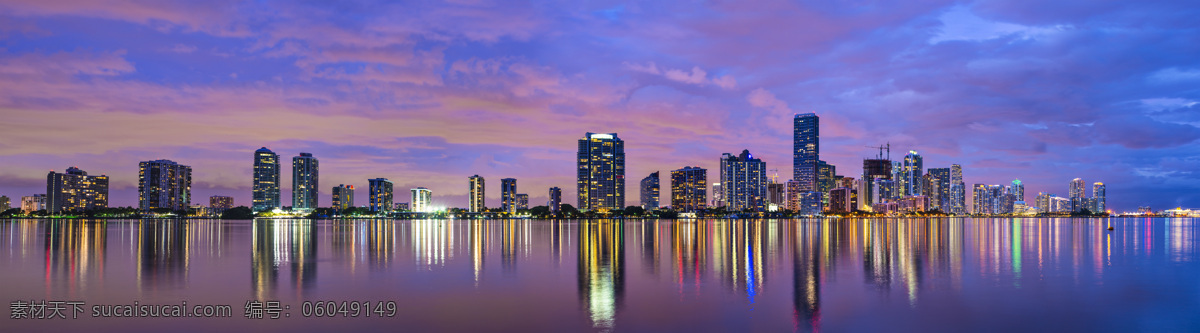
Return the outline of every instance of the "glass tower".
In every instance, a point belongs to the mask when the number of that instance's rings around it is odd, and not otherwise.
[[[279,156],[265,147],[255,151],[253,176],[252,197],[252,207],[255,212],[270,210],[275,208],[280,207],[280,187],[279,183],[280,177]]]
[[[515,213],[517,208],[517,197],[516,199],[517,190],[516,179],[512,178],[501,179],[502,193],[502,209],[506,212],[511,213]]]
[[[765,162],[755,158],[746,149],[741,154],[736,156],[728,153],[723,154],[720,161],[720,176],[721,186],[727,206],[731,211],[752,210],[761,210],[764,206],[767,184]]]
[[[659,172],[656,171],[640,181],[640,202],[643,209],[650,210],[658,208],[660,197],[660,179]]]
[[[601,212],[623,208],[625,203],[625,158],[623,141],[614,133],[589,133],[583,138],[578,141],[577,176],[577,187],[579,210],[597,211]]]
[[[793,179],[800,182],[800,190],[805,192],[818,190],[819,133],[819,118],[815,113],[795,114],[794,121],[793,146]]]
[[[153,209],[166,208],[175,211],[184,210],[190,208],[191,168],[169,160],[142,161],[139,165],[139,209],[146,211]]]
[[[485,179],[478,175],[469,176],[469,212],[481,212],[486,209],[485,202]]]
[[[292,203],[293,209],[314,209],[318,207],[317,201],[318,195],[319,161],[310,153],[301,153],[293,158]]]
[[[704,209],[706,206],[705,202],[707,198],[706,188],[707,182],[706,178],[707,170],[702,168],[689,166],[680,169],[671,171],[671,208],[680,212],[691,212]]]

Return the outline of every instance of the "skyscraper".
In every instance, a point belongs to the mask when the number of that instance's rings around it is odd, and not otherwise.
[[[925,194],[929,199],[930,205],[930,209],[936,209],[946,213],[952,213],[951,190],[952,183],[951,178],[951,168],[928,168],[929,183],[923,186],[931,191]]]
[[[515,213],[517,208],[516,203],[516,198],[517,190],[516,179],[512,178],[501,179],[502,193],[502,210],[509,213]]]
[[[551,187],[549,190],[549,200],[548,204],[551,214],[557,214],[560,212],[561,202],[561,189],[558,187]]]
[[[392,212],[394,199],[393,192],[393,183],[385,178],[378,178],[374,179],[369,179],[369,207],[372,212],[388,214]]]
[[[793,180],[800,182],[802,192],[816,191],[818,187],[819,135],[819,118],[814,112],[804,114],[796,114],[794,118],[793,147]]]
[[[176,211],[188,209],[190,205],[191,168],[166,159],[140,162],[139,167],[139,209],[145,211],[164,208]]]
[[[515,198],[516,206],[518,210],[522,209],[529,210],[529,195],[522,193],[520,194],[516,194]]]
[[[785,193],[786,209],[794,212],[801,210],[802,200],[802,193],[806,193],[801,190],[802,187],[800,181],[790,180],[785,183]]]
[[[0,212],[3,212],[8,210],[12,208],[11,205],[11,201],[9,197],[5,196],[0,196]]]
[[[1025,201],[1024,187],[1022,182],[1018,179],[1013,179],[1010,192],[1015,196],[1015,201]]]
[[[720,174],[723,193],[724,198],[730,211],[739,211],[748,209],[755,210],[761,210],[764,206],[767,185],[766,174],[766,164],[760,159],[755,158],[746,149],[741,154],[736,156],[728,153],[723,154],[720,160]]]
[[[725,202],[723,197],[722,197],[724,193],[721,186],[721,182],[715,182],[711,184],[711,191],[709,191],[712,195],[712,199],[711,203],[708,207],[725,207]]]
[[[432,212],[433,208],[431,205],[432,191],[424,187],[419,187],[411,189],[412,197],[410,208],[411,211],[416,212]]]
[[[640,200],[642,208],[646,210],[650,210],[657,209],[659,205],[660,191],[660,181],[659,172],[656,171],[640,181]]]
[[[485,179],[478,175],[469,176],[469,194],[468,198],[469,202],[469,212],[481,212],[486,209],[485,202]]]
[[[280,177],[279,156],[265,147],[263,147],[255,151],[253,176],[252,195],[252,209],[256,212],[269,210],[280,207]]]
[[[1094,209],[1091,210],[1096,213],[1107,212],[1106,201],[1106,185],[1100,182],[1094,182],[1093,187],[1092,196],[1094,200]]]
[[[988,197],[988,193],[986,185],[982,184],[974,184],[973,191],[973,207],[972,212],[973,214],[982,215],[991,214],[991,201]]]
[[[951,164],[950,187],[951,185],[950,192],[951,210],[948,212],[955,215],[963,215],[967,214],[965,206],[965,184],[963,179],[962,168],[960,164]]]
[[[614,133],[589,133],[583,138],[578,141],[577,176],[577,187],[579,210],[605,211],[623,208],[625,203],[625,158],[623,141]]]
[[[881,157],[874,159],[863,159],[863,171],[861,189],[858,194],[860,198],[860,208],[865,211],[867,207],[872,207],[879,197],[875,180],[878,179],[892,180],[892,162]],[[890,194],[884,198],[891,197]]]
[[[1086,186],[1084,182],[1081,178],[1074,178],[1069,185],[1069,196],[1072,208],[1071,212],[1079,212],[1086,208],[1084,205],[1085,192]]]
[[[684,212],[691,212],[704,209],[706,207],[705,202],[707,198],[706,189],[707,180],[706,175],[707,170],[699,167],[694,167],[688,166],[680,169],[671,171],[671,206],[675,211]]]
[[[823,193],[823,202],[828,204],[829,196],[829,191],[836,187],[835,185],[836,173],[836,166],[827,163],[827,162],[819,159],[817,168],[818,172],[817,181],[817,191]]]
[[[78,212],[108,207],[108,197],[109,179],[106,175],[96,176],[88,176],[86,172],[75,167],[69,167],[66,173],[49,172],[47,179],[46,210],[52,214],[63,212]]]
[[[301,152],[298,156],[293,157],[292,202],[293,209],[314,209],[318,207],[317,199],[318,195],[319,177],[319,161],[310,153]]]
[[[340,184],[340,185],[332,188],[332,208],[338,211],[342,211],[352,207],[354,207],[354,189],[353,185],[349,185]]]
[[[903,167],[901,171],[901,178],[898,183],[901,191],[900,196],[911,196],[922,195],[921,190],[921,182],[923,174],[923,157],[916,151],[910,151],[905,157],[903,163]]]

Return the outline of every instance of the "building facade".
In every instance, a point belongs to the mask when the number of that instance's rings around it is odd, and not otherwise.
[[[209,206],[214,212],[218,214],[234,207],[234,201],[232,197],[226,196],[210,196]]]
[[[1106,185],[1100,182],[1093,183],[1092,196],[1094,202],[1092,211],[1098,213],[1105,212],[1107,211],[1106,200]]]
[[[624,208],[625,202],[625,157],[623,141],[614,133],[592,133],[588,132],[583,139],[578,140],[577,167],[577,183],[578,209],[588,211],[606,211]]]
[[[331,204],[332,208],[338,211],[343,211],[354,206],[354,186],[350,185],[340,184],[340,185],[332,188],[332,197]]]
[[[683,168],[671,171],[671,206],[675,211],[682,212],[692,212],[705,209],[707,197],[706,189],[707,179],[707,170],[699,167],[694,167],[688,166]]]
[[[185,210],[191,207],[190,194],[192,176],[190,167],[166,159],[140,162],[139,167],[139,210],[148,211],[154,209],[169,209],[173,211]]]
[[[31,196],[22,196],[21,208],[23,213],[27,215],[35,211],[46,210],[46,194],[36,194]]]
[[[819,134],[819,118],[815,113],[795,114],[793,132],[793,180],[800,182],[801,192],[818,191]]]
[[[723,196],[729,211],[756,210],[763,210],[765,201],[767,182],[765,162],[753,157],[746,149],[741,154],[736,156],[728,153],[723,154],[720,160],[720,179],[722,186]]]
[[[656,209],[659,207],[660,193],[660,178],[659,173],[657,171],[642,179],[640,183],[640,202],[643,209],[648,210]]]
[[[486,210],[485,197],[485,179],[478,175],[474,175],[468,178],[469,183],[468,208],[469,212],[477,213]]]
[[[310,153],[301,152],[298,156],[293,157],[292,198],[292,209],[310,210],[318,207],[319,170],[319,161]]]
[[[271,210],[275,208],[281,207],[280,194],[280,175],[279,156],[265,147],[263,147],[255,151],[254,162],[252,192],[252,210],[256,212]]]
[[[46,210],[51,214],[66,212],[79,212],[108,207],[108,199],[109,179],[106,175],[90,176],[84,171],[75,167],[69,167],[66,173],[57,173],[52,171],[48,174],[47,179]]]
[[[509,213],[515,213],[517,206],[517,188],[516,179],[512,178],[501,179],[502,193],[501,197],[502,201],[502,210]]]
[[[389,180],[385,178],[378,178],[374,179],[369,179],[369,207],[371,211],[378,214],[380,213],[387,214],[393,211],[394,196],[393,183]]]
[[[561,210],[561,189],[558,187],[550,187],[549,190],[549,199],[548,204],[551,214],[558,214]]]
[[[1068,192],[1072,207],[1071,212],[1081,212],[1085,208],[1086,186],[1084,182],[1081,178],[1074,178],[1069,184],[1069,192]]]
[[[412,199],[409,210],[413,212],[432,212],[433,208],[431,205],[432,195],[432,191],[423,187],[419,187],[411,189]]]
[[[910,152],[905,156],[900,173],[900,178],[897,182],[899,189],[899,197],[910,196],[923,195],[921,183],[923,174],[923,157],[915,150]]]
[[[521,210],[529,210],[529,195],[522,193],[520,194],[516,194],[515,199],[516,205],[516,209]]]
[[[965,184],[963,179],[962,166],[958,164],[951,164],[950,187],[950,195],[951,207],[949,213],[955,215],[966,215]]]

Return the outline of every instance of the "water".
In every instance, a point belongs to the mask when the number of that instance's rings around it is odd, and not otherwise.
[[[417,331],[769,331],[1199,331],[1200,323],[1200,270],[1195,219],[946,219],[618,221],[300,221],[296,220],[206,221],[135,220],[89,221],[12,220],[0,222],[0,299],[9,304],[0,318],[1,331],[58,331],[62,329],[212,331],[224,329],[322,331],[360,329]],[[230,318],[92,318],[93,306],[133,304],[230,305]],[[79,319],[11,319],[12,301],[83,301]],[[371,317],[337,313],[335,317],[304,317],[305,301],[370,301]],[[280,319],[249,319],[244,316],[247,301],[280,301]]]

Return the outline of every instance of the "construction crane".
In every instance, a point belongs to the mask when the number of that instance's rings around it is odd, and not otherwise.
[[[778,183],[778,169],[769,169],[768,171],[767,169],[770,179],[771,177],[771,183]]]
[[[878,149],[879,151],[879,155],[878,153],[877,159],[882,159],[884,158],[884,154],[885,150],[887,153],[886,157],[890,162],[890,142],[889,142],[885,144],[887,145],[881,145],[877,147],[873,146],[865,146],[868,148]]]

